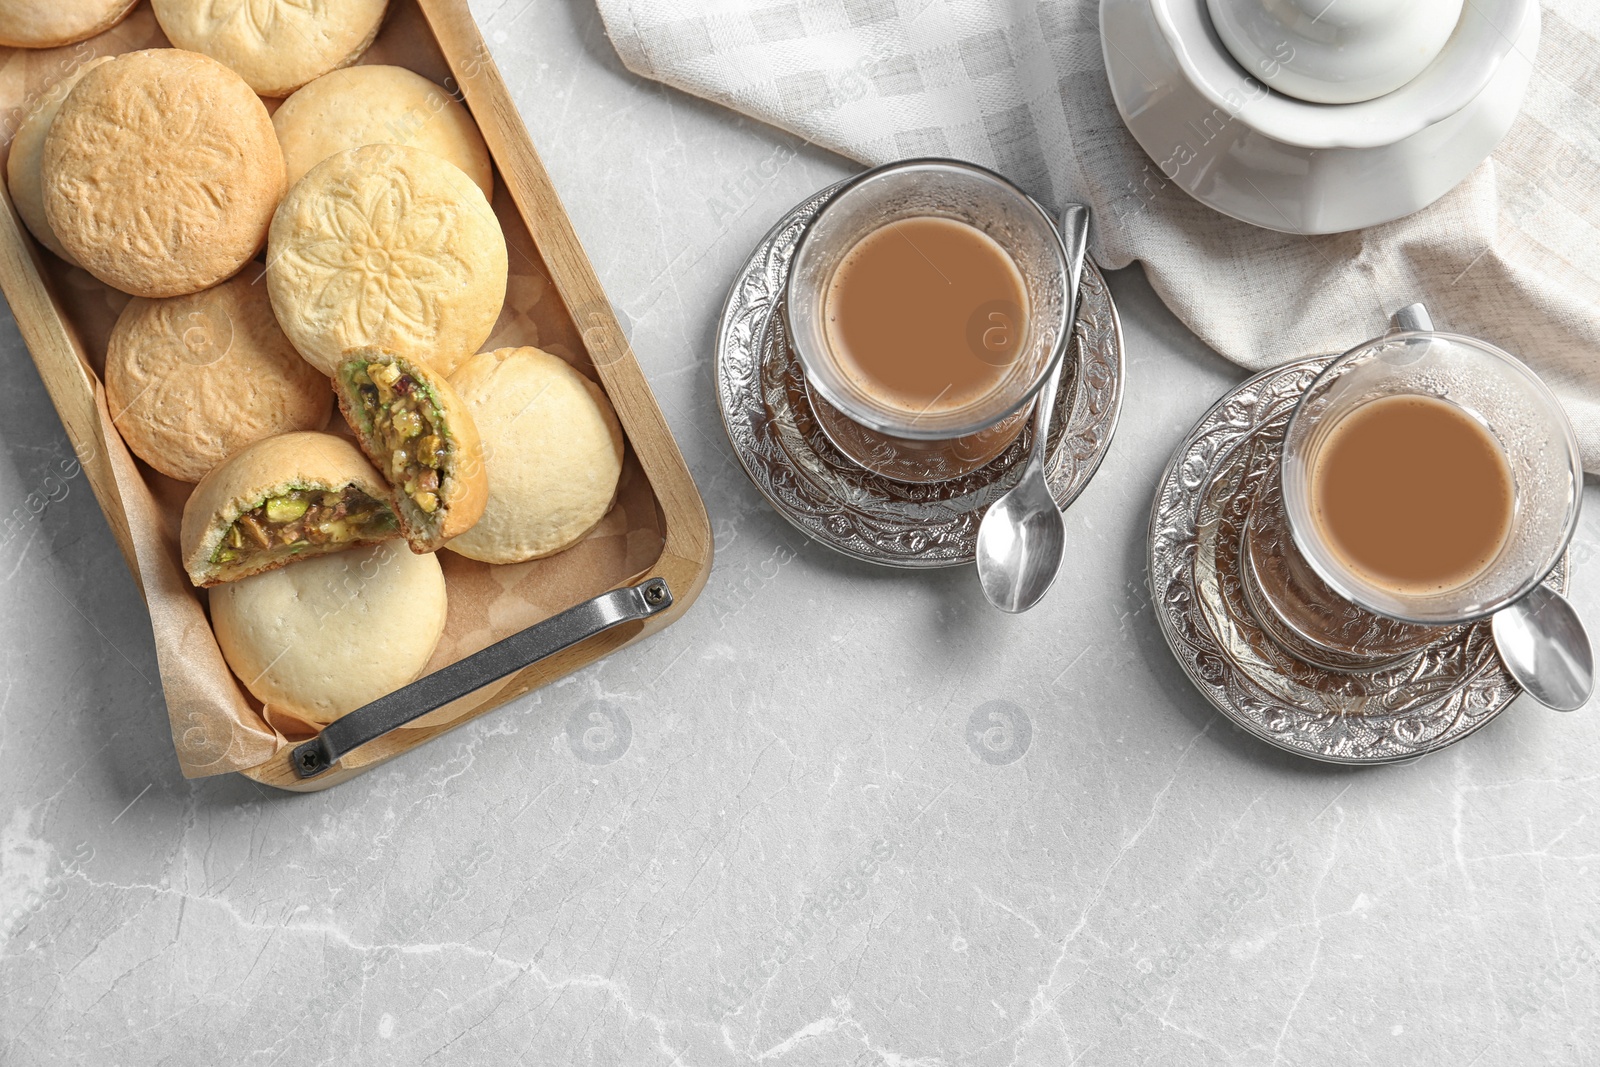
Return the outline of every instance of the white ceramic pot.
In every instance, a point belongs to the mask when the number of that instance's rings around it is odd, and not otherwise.
[[[1436,61],[1401,88],[1371,101],[1344,105],[1312,104],[1271,91],[1263,80],[1242,70],[1216,34],[1204,0],[1101,0],[1100,17],[1103,50],[1113,96],[1124,121],[1164,177],[1213,209],[1265,228],[1296,233],[1337,233],[1389,221],[1425,207],[1455,186],[1492,152],[1513,122],[1526,90],[1540,34],[1538,0],[1472,0]]]
[[[1240,64],[1280,93],[1316,103],[1345,104],[1374,99],[1396,90],[1423,72],[1438,56],[1460,20],[1464,0],[1206,0],[1209,14],[1222,43]]]

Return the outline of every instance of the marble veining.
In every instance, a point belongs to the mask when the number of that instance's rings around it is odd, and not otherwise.
[[[989,610],[970,569],[917,573],[882,571],[809,543],[768,507],[735,462],[720,425],[711,377],[715,326],[728,281],[774,218],[851,167],[786,135],[626,74],[585,0],[474,0],[473,8],[707,500],[718,556],[707,590],[689,616],[663,633],[355,781],[313,796],[276,795],[236,776],[185,782],[172,755],[145,612],[8,312],[0,312],[0,627],[0,1065],[280,1064],[1045,1065],[1581,1065],[1600,1061],[1599,729],[1593,709],[1564,717],[1520,701],[1467,740],[1412,764],[1360,769],[1316,765],[1249,738],[1210,708],[1164,644],[1146,591],[1144,534],[1156,478],[1193,421],[1243,375],[1179,326],[1135,269],[1109,275],[1126,334],[1127,382],[1120,428],[1103,468],[1069,512],[1069,566],[1042,607],[1018,619]],[[1600,621],[1600,511],[1594,491],[1572,555],[1572,596],[1591,622]]]

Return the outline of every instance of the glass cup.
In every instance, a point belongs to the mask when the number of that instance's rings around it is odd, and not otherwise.
[[[984,168],[954,160],[914,159],[890,164],[862,173],[837,193],[811,221],[793,253],[784,308],[789,336],[803,373],[808,397],[820,427],[839,450],[862,467],[894,480],[917,483],[944,480],[972,472],[998,456],[1021,432],[1037,392],[1066,350],[1070,334],[1067,261],[1059,232],[1042,208],[1017,186]],[[835,271],[858,241],[887,224],[918,217],[942,217],[966,223],[989,236],[1008,254],[1023,279],[1028,303],[1021,339],[998,381],[989,391],[959,407],[919,412],[888,403],[863,389],[839,368],[826,335],[824,305]],[[987,358],[982,349],[983,322],[974,321],[967,333],[976,358]]]
[[[1290,536],[1276,540],[1285,555],[1299,553],[1280,567],[1287,580],[1269,583],[1247,576],[1277,616],[1294,620],[1297,639],[1308,639],[1318,649],[1375,662],[1415,648],[1418,640],[1489,616],[1520,599],[1549,576],[1564,554],[1579,517],[1583,474],[1576,436],[1556,396],[1526,365],[1500,349],[1479,339],[1431,330],[1419,306],[1396,318],[1423,329],[1398,329],[1350,350],[1332,363],[1307,387],[1286,428],[1281,465],[1282,514]],[[1477,421],[1498,442],[1512,473],[1513,508],[1509,532],[1495,559],[1461,585],[1435,591],[1409,592],[1379,583],[1348,564],[1330,547],[1313,515],[1312,470],[1331,429],[1362,404],[1397,395],[1421,395],[1448,401]],[[1364,644],[1352,641],[1352,607],[1374,623]],[[1307,655],[1292,647],[1302,657],[1331,666],[1358,666]],[[1327,622],[1320,634],[1307,620]]]

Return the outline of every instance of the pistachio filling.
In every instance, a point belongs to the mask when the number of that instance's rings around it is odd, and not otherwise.
[[[353,485],[340,490],[292,489],[268,498],[236,519],[225,532],[210,560],[216,565],[274,559],[301,553],[315,546],[340,546],[364,539],[372,540],[395,529],[394,517],[388,506]]]
[[[449,439],[441,424],[438,409],[426,387],[393,363],[373,362],[356,368],[350,375],[361,401],[385,474],[392,485],[428,517],[436,514],[440,506],[441,471],[449,453]]]

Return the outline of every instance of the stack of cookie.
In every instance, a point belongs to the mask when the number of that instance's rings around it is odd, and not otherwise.
[[[434,552],[442,547],[493,565],[524,562],[557,553],[582,539],[613,506],[623,459],[622,429],[602,391],[564,361],[531,347],[480,353],[503,310],[508,270],[506,242],[492,205],[494,170],[483,138],[463,104],[412,70],[356,63],[379,33],[387,0],[310,5],[296,0],[151,0],[156,18],[174,46],[84,61],[41,97],[18,129],[7,165],[7,182],[23,223],[51,253],[131,296],[107,346],[104,380],[109,413],[130,450],[164,476],[195,484],[181,517],[180,550],[191,582],[210,589],[210,612],[219,645],[236,675],[265,705],[306,723],[323,724],[416,678],[444,632],[447,588]],[[116,23],[134,5],[123,0],[0,0],[0,43],[43,48],[85,39]],[[335,399],[346,426],[328,430]],[[262,97],[285,97],[271,114]]]

